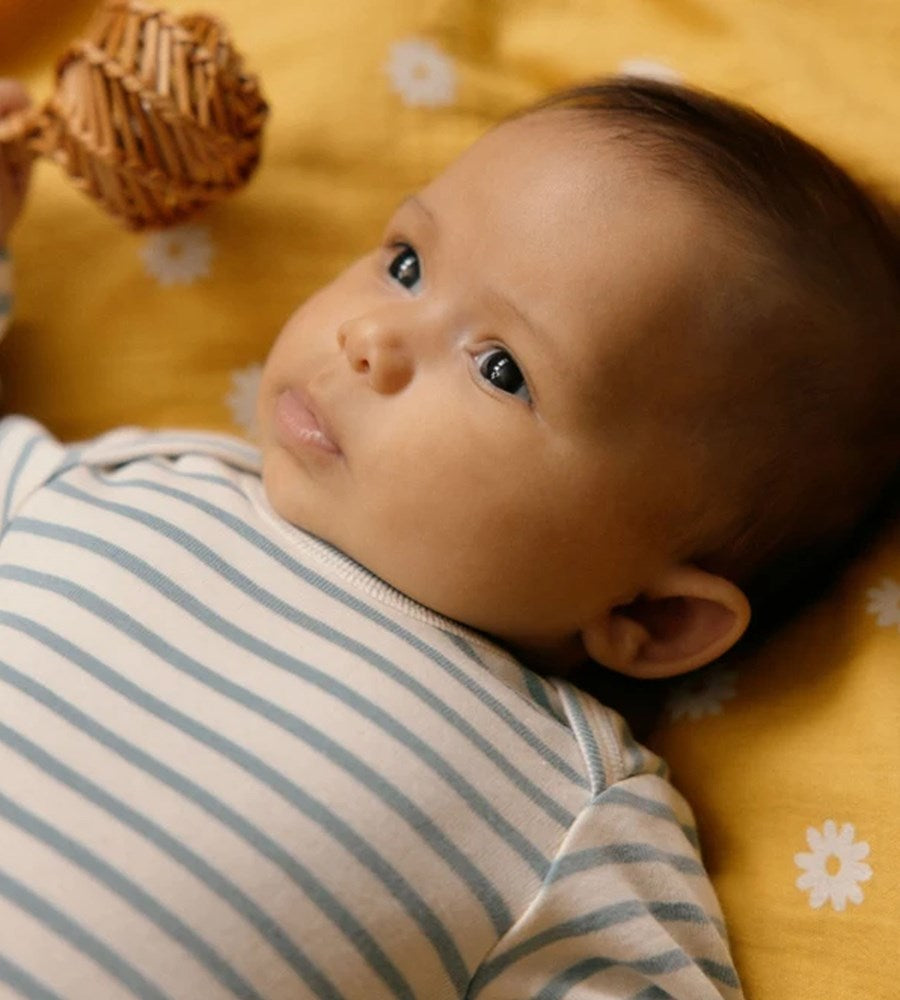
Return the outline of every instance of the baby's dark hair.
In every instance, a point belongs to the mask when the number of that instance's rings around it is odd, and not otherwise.
[[[742,378],[720,378],[694,412],[682,414],[686,434],[705,445],[710,504],[723,507],[722,517],[698,508],[685,538],[685,555],[742,586],[754,610],[754,635],[759,636],[820,592],[846,560],[896,508],[900,444],[900,232],[895,211],[814,146],[756,112],[706,92],[649,80],[617,77],[554,94],[526,113],[566,109],[602,127],[602,135],[655,175],[674,182],[711,211],[711,252],[715,254],[717,221],[721,248],[741,263],[712,311],[711,334],[704,345],[723,372],[739,367]]]

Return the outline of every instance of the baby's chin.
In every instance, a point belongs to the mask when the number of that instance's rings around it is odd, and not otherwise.
[[[274,448],[264,449],[261,476],[263,490],[269,505],[277,515],[292,526],[314,535],[331,544],[336,544],[331,538],[324,537],[328,533],[326,520],[317,515],[315,502],[298,478],[289,456],[280,453]]]
[[[578,634],[540,638],[510,634],[502,625],[484,618],[487,602],[480,602],[476,612],[459,601],[459,593],[450,592],[440,585],[434,571],[435,560],[429,560],[430,568],[423,574],[421,564],[409,566],[395,558],[385,560],[365,542],[348,537],[336,528],[334,517],[322,517],[318,511],[305,509],[294,492],[285,491],[278,469],[264,465],[263,486],[269,505],[283,520],[336,549],[397,592],[420,606],[477,632],[510,652],[525,665],[542,674],[568,675],[592,665]],[[465,588],[454,588],[464,594]]]
[[[524,620],[520,607],[523,595],[503,568],[479,560],[471,548],[444,545],[446,533],[420,525],[410,533],[389,518],[375,521],[354,503],[344,510],[339,499],[315,476],[305,476],[292,456],[274,444],[263,448],[262,485],[269,506],[282,520],[331,546],[412,602],[488,637],[538,668],[573,669],[586,658],[578,635],[560,635],[556,629],[543,629],[532,613]],[[428,545],[432,538],[440,538],[440,545]],[[525,602],[533,609],[535,600]]]

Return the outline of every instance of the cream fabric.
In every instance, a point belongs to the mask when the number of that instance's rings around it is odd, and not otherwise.
[[[0,421],[0,982],[29,999],[104,1000],[121,997],[226,1000],[510,998],[671,996],[685,1000],[740,1000],[719,909],[700,861],[692,818],[657,758],[634,742],[618,716],[567,684],[542,682],[500,649],[396,592],[346,556],[281,520],[264,500],[256,452],[227,437],[124,431],[65,450],[30,420]]]

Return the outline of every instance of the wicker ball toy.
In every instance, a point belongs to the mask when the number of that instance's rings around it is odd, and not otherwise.
[[[221,22],[205,15],[176,16],[136,0],[107,0],[83,34],[57,62],[55,91],[45,105],[15,113],[0,121],[0,155],[16,165],[43,154],[61,165],[79,188],[96,199],[131,229],[159,228],[182,222],[246,183],[259,161],[262,129],[268,110],[255,77],[244,72],[241,58],[234,50]]]

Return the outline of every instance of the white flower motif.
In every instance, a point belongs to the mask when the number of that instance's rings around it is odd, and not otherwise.
[[[238,426],[242,427],[251,438],[255,436],[256,430],[256,403],[262,372],[262,364],[254,363],[243,369],[236,369],[231,372],[231,389],[225,399],[234,423]]]
[[[432,42],[414,38],[396,42],[391,45],[389,59],[385,68],[394,91],[400,95],[406,105],[436,107],[450,104],[454,100],[456,89],[456,71],[452,60]]]
[[[680,83],[684,80],[682,74],[660,62],[645,58],[631,58],[621,62],[618,68],[619,75],[631,76],[668,83]]]
[[[874,615],[879,626],[887,627],[896,626],[900,629],[900,585],[896,581],[886,577],[882,581],[880,587],[871,588],[867,592],[868,604],[866,609],[868,613]]]
[[[680,680],[674,687],[667,704],[667,712],[672,722],[682,719],[697,720],[706,716],[722,714],[723,702],[736,697],[736,683],[739,672],[735,669],[714,668],[707,671],[688,676]]]
[[[863,900],[863,893],[858,884],[872,877],[872,869],[861,861],[869,854],[869,844],[863,841],[854,843],[855,829],[852,823],[843,823],[839,834],[834,820],[827,820],[821,833],[814,827],[807,828],[806,837],[811,852],[802,852],[795,854],[794,859],[798,867],[804,869],[804,873],[797,878],[795,886],[802,891],[810,891],[809,905],[816,910],[829,900],[835,911],[844,911],[847,900],[859,905]]]
[[[208,227],[195,224],[188,224],[156,232],[147,237],[141,251],[146,270],[163,285],[190,284],[198,279],[209,275],[213,249]]]

